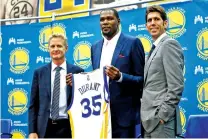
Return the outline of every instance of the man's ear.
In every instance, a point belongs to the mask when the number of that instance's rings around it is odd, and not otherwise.
[[[120,18],[118,18],[118,22],[120,25]]]
[[[168,20],[165,20],[164,23],[164,27],[167,31],[168,25]]]

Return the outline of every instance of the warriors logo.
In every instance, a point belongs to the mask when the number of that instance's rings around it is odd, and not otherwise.
[[[27,93],[24,89],[15,88],[14,90],[13,88],[13,90],[9,92],[8,100],[8,104],[9,110],[8,110],[11,114],[16,115],[20,115],[26,112],[27,108],[27,106],[26,108],[28,102]]]
[[[182,131],[183,135],[186,131],[185,128],[186,123],[186,119],[185,112],[186,112],[181,106],[180,108],[180,115],[181,121]]]
[[[74,60],[76,65],[77,65],[85,69],[89,67],[91,64],[91,45],[90,43],[86,41],[81,41],[83,42],[80,42],[76,45],[74,49],[75,49],[73,55]]]
[[[12,134],[12,138],[18,139],[16,138],[21,139],[25,139],[26,138],[26,134],[21,130],[19,129],[15,129],[10,133]]]
[[[20,47],[17,48],[10,53],[10,57],[9,61],[10,65],[10,69],[13,73],[20,74],[24,73],[25,71],[29,69],[29,65],[28,67],[29,61],[29,51],[27,49]]]
[[[152,43],[151,42],[151,38],[149,36],[145,35],[141,35],[137,36],[141,41],[143,45],[145,53],[145,55],[149,55],[148,54],[151,49]]]
[[[197,56],[202,59],[204,60],[208,60],[208,28],[205,28],[200,31],[199,32],[197,35],[198,39],[197,37],[197,41],[196,45],[198,50],[198,52]]]
[[[185,11],[183,9],[176,7],[178,8],[173,8],[169,9],[167,13],[168,21],[169,22],[168,25],[167,33],[172,37],[175,38],[177,38],[184,34],[186,30],[185,27],[186,21],[185,14],[184,16]]]
[[[49,25],[48,25],[44,27],[40,30],[39,40],[40,46],[39,45],[40,50],[45,51],[43,52],[48,52],[48,41],[50,37],[53,33],[58,34],[64,34],[62,35],[66,36],[66,33],[65,28],[66,28],[63,24],[59,23],[56,23],[52,25],[52,27]]]
[[[197,92],[197,99],[199,103],[198,106],[199,109],[205,112],[208,112],[208,79],[207,79],[203,80],[203,81],[199,83],[197,87],[198,87]]]

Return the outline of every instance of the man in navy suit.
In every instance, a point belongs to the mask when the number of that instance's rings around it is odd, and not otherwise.
[[[136,115],[139,115],[140,102],[140,98],[142,95],[143,78],[145,57],[143,47],[141,41],[137,38],[130,36],[121,33],[119,29],[120,21],[118,13],[115,9],[109,9],[101,11],[100,16],[100,25],[103,35],[103,39],[94,44],[91,49],[91,55],[92,65],[94,70],[98,68],[106,67],[105,71],[109,79],[110,102],[112,127],[112,138],[131,138],[135,137],[135,132],[136,118],[141,119]]]
[[[70,104],[71,98],[71,87],[66,85],[66,73],[76,73],[83,72],[83,69],[76,66],[70,64],[66,62],[65,58],[65,54],[68,48],[67,39],[63,35],[55,34],[49,39],[49,51],[52,61],[52,62],[34,71],[34,73],[31,91],[29,111],[29,121],[28,119],[29,127],[29,138],[71,138],[71,130],[69,121],[69,117],[66,110],[68,105]]]

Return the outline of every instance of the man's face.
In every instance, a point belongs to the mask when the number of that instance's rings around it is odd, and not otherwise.
[[[64,40],[61,38],[53,38],[50,40],[49,51],[50,55],[52,59],[53,60],[57,61],[58,60],[64,60],[65,58],[65,54],[67,50],[67,46],[64,46]]]
[[[161,35],[165,32],[168,25],[167,19],[166,21],[162,21],[164,20],[162,19],[160,13],[156,12],[152,12],[147,15],[147,20],[146,27],[149,32],[151,35],[153,39],[154,40],[155,40]]]
[[[120,20],[115,17],[117,16],[115,16],[113,11],[109,10],[107,11],[102,11],[100,15],[100,25],[103,35],[109,37],[113,37],[116,33],[118,29],[120,21]]]

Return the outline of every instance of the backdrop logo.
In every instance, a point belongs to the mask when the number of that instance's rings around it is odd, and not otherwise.
[[[169,9],[167,13],[168,21],[168,27],[167,32],[171,37],[176,38],[180,37],[182,35],[186,32],[185,26],[186,22],[186,19],[184,14],[185,12],[182,8],[176,7],[176,8],[174,7],[170,9]]]
[[[9,107],[8,111],[13,115],[20,115],[26,112],[27,108],[27,106],[26,108],[28,102],[27,93],[24,89],[17,88],[13,89],[12,91],[10,91],[8,95],[9,95],[8,98],[8,107]]]
[[[133,31],[137,31],[137,29],[136,25],[132,23],[132,24],[129,25],[129,32]]]
[[[25,72],[25,71],[29,69],[29,65],[28,67],[29,61],[29,51],[26,49],[22,47],[19,47],[15,49],[10,53],[10,57],[9,61],[10,65],[10,69],[13,73],[17,74],[21,74]]]
[[[197,41],[196,45],[198,50],[198,52],[197,56],[202,59],[204,60],[208,60],[208,28],[203,28],[205,29],[200,30],[198,34],[197,35]]]
[[[43,52],[48,52],[48,41],[50,37],[53,33],[60,34],[64,34],[62,35],[66,36],[66,33],[65,28],[66,28],[63,24],[59,23],[55,23],[54,25],[53,23],[52,29],[50,25],[44,26],[40,31],[39,39],[40,47],[39,45],[40,50],[45,51]]]
[[[198,83],[197,88],[198,86],[197,93],[197,99],[199,103],[198,106],[199,109],[205,112],[208,112],[208,78],[202,81],[203,82]]]
[[[186,131],[185,127],[186,123],[186,121],[185,112],[186,112],[184,108],[183,110],[183,108],[179,106],[180,110],[180,115],[181,121],[182,131],[183,135]]]
[[[14,85],[14,79],[10,77],[10,78],[7,79],[7,85],[11,84]]]
[[[16,129],[12,130],[11,134],[12,132],[12,138],[19,139],[25,139],[26,138],[26,134],[21,130],[19,129]]]
[[[151,42],[151,38],[149,36],[145,35],[138,35],[137,37],[140,39],[143,45],[145,53],[145,55],[149,55],[148,54],[151,49],[152,43]]]
[[[74,48],[73,59],[74,57],[75,64],[85,69],[89,67],[91,64],[91,45],[90,43],[86,41],[81,41],[83,42],[79,42]]]
[[[194,24],[197,24],[198,22],[202,24],[203,24],[203,17],[199,15],[195,16],[194,20]]]
[[[194,74],[197,75],[199,73],[204,74],[204,68],[202,66],[198,65],[199,66],[195,66]]]
[[[11,37],[8,42],[9,45],[14,44],[15,46],[16,42],[16,39],[12,37]]]

